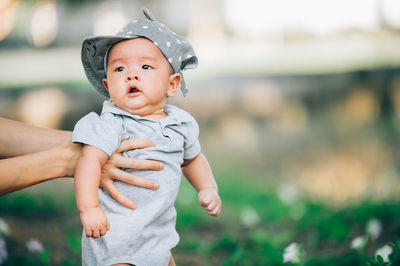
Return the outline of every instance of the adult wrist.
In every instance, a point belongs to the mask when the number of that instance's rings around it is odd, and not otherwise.
[[[59,147],[61,152],[62,152],[62,157],[63,167],[61,175],[63,177],[73,177],[75,173],[76,165],[82,149],[82,145],[80,144],[75,144],[71,142],[71,143],[64,145],[63,145]]]

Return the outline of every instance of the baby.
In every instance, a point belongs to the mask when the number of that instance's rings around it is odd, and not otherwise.
[[[101,93],[111,99],[104,102],[101,115],[90,113],[77,122],[73,134],[73,142],[85,144],[75,172],[75,188],[78,207],[85,234],[82,238],[82,257],[83,265],[175,265],[170,250],[177,245],[179,238],[175,228],[176,216],[174,205],[178,192],[182,172],[197,191],[200,204],[206,208],[209,214],[215,216],[219,214],[221,209],[221,202],[212,172],[205,157],[201,152],[198,138],[199,126],[191,115],[179,108],[165,103],[168,97],[173,97],[180,86],[184,96],[188,90],[183,78],[182,70],[197,67],[197,58],[190,44],[157,21],[148,10],[143,9],[146,19],[133,20],[115,36],[100,36],[85,39],[82,46],[82,60],[86,75],[93,86]],[[156,181],[161,185],[157,191],[133,186],[122,182],[116,182],[117,188],[138,205],[130,209],[113,200],[108,192],[99,187],[101,168],[111,154],[119,147],[120,142],[128,138],[150,139],[158,145],[154,147],[128,151],[124,155],[130,157],[150,159],[161,161],[166,165],[161,171],[137,170],[131,171],[141,176]]]

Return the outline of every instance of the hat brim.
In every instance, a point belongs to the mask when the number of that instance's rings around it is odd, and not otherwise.
[[[105,88],[102,82],[103,79],[106,78],[106,71],[104,62],[106,54],[110,47],[119,42],[123,40],[133,39],[141,36],[131,36],[128,38],[112,36],[97,36],[84,39],[82,45],[81,58],[84,70],[87,77],[89,81],[95,89],[108,98],[110,97],[109,93]]]

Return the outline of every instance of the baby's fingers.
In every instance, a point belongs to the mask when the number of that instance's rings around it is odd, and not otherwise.
[[[105,235],[108,230],[109,230],[110,226],[109,221],[108,223],[108,219],[106,223],[104,227],[103,225],[102,228],[100,230],[100,236],[101,236]]]
[[[214,210],[217,206],[217,202],[214,200],[210,202],[211,203],[207,205],[209,206],[206,206],[207,211],[210,212]]]
[[[85,233],[87,237],[92,237],[93,234],[93,230],[89,228],[85,228]]]
[[[102,228],[100,231],[100,236],[104,236],[108,230],[108,228]]]
[[[100,235],[100,230],[99,229],[95,229],[94,228],[92,237],[94,238],[98,238]]]
[[[86,229],[85,230],[86,236],[89,237],[97,238],[106,234],[106,233],[109,229],[109,224],[108,223],[103,226],[96,226]]]
[[[220,213],[221,209],[221,205],[216,205],[215,208],[210,209],[210,211],[207,207],[207,211],[209,215],[214,216],[218,216]]]
[[[221,211],[221,207],[222,203],[219,197],[215,198],[214,198],[206,208],[209,215],[215,216],[219,215],[220,211]]]
[[[199,194],[199,197],[198,197],[200,205],[204,207],[206,207],[210,204],[211,200],[211,197],[207,196],[209,195]]]

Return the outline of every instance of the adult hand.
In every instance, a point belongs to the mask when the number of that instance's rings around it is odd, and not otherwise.
[[[145,148],[155,146],[155,145],[151,140],[137,139],[128,139],[122,142],[118,150],[111,156],[103,167],[102,170],[100,185],[106,189],[112,197],[123,205],[134,210],[136,208],[136,204],[119,191],[115,185],[113,180],[117,180],[141,187],[155,190],[159,188],[159,184],[157,182],[150,180],[131,174],[119,168],[128,168],[138,170],[142,169],[151,170],[159,170],[163,169],[163,163],[158,161],[135,158],[130,158],[122,156],[123,151],[140,148]]]

